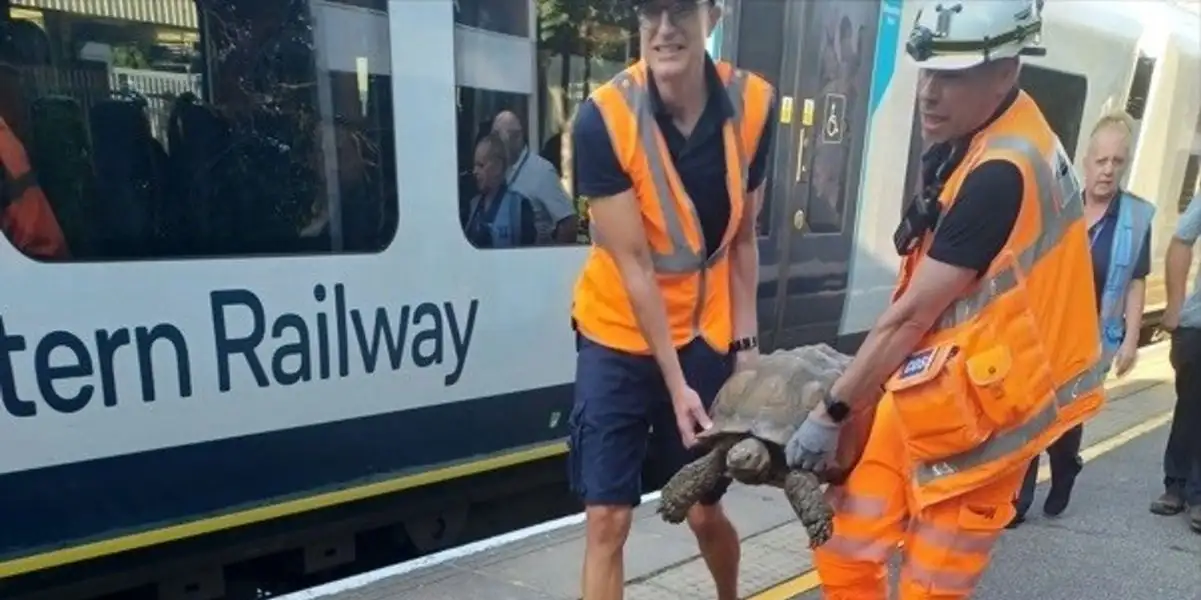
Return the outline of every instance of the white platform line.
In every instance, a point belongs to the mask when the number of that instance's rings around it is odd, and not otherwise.
[[[275,600],[309,600],[328,596],[360,588],[381,580],[449,562],[533,537],[583,523],[585,514],[581,512],[468,544],[449,549],[408,561],[385,567],[296,592],[276,597]],[[640,500],[643,504],[659,500],[660,492],[656,491],[642,496]]]

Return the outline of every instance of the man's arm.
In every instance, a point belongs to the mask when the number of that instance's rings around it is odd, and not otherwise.
[[[567,193],[553,165],[541,156],[531,156],[531,167],[537,170],[532,173],[536,179],[539,199],[544,205],[554,226],[553,236],[556,243],[573,244],[577,242],[578,222],[578,216],[573,202]]]
[[[1201,233],[1201,197],[1196,197],[1191,201],[1179,220],[1175,234],[1170,242],[1165,261],[1165,284],[1167,299],[1163,321],[1164,328],[1170,331],[1178,325],[1179,316],[1185,297],[1186,283],[1192,261],[1192,249],[1197,238]]]
[[[879,400],[875,392],[914,349],[944,311],[967,291],[988,268],[1009,238],[1021,207],[1023,184],[1021,172],[1012,164],[1004,161],[988,161],[975,168],[964,181],[958,198],[943,218],[927,256],[922,260],[903,294],[887,308],[870,332],[848,368],[832,387],[830,394],[850,404]]]
[[[588,198],[595,235],[592,241],[611,255],[618,269],[641,332],[651,348],[673,398],[687,387],[677,354],[671,341],[663,299],[657,284],[640,209],[629,178],[622,168],[616,156],[600,111],[591,100],[586,100],[579,109],[572,133],[574,171],[579,193]]]
[[[759,275],[758,238],[756,230],[759,213],[763,205],[767,166],[771,152],[776,126],[776,102],[773,96],[755,154],[748,169],[747,193],[743,213],[731,247],[731,302],[733,330],[735,339],[756,335],[758,331],[757,304],[757,295]]]
[[[1141,324],[1145,301],[1145,280],[1150,271],[1151,230],[1149,228],[1144,238],[1136,264],[1126,294],[1125,310],[1124,315],[1125,330],[1124,343],[1137,344],[1141,331]]]

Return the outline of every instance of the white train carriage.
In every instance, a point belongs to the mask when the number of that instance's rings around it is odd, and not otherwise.
[[[536,0],[171,0],[113,3],[78,0],[13,0],[3,17],[15,32],[4,72],[21,93],[0,99],[0,117],[15,125],[73,249],[71,260],[44,262],[0,241],[0,436],[10,449],[0,457],[0,578],[54,581],[54,569],[240,527],[261,524],[561,455],[574,367],[569,295],[587,249],[582,245],[493,250],[472,247],[460,223],[471,146],[485,123],[501,108],[523,115],[532,143],[570,176],[569,116],[585,94],[637,55],[637,42],[616,3],[594,10],[588,28]],[[890,237],[914,182],[916,73],[902,53],[915,2],[808,2],[801,0],[725,0],[727,18],[714,51],[770,78],[779,88],[781,111],[770,186],[761,219],[760,335],[768,348],[823,341],[853,349],[886,304],[898,262]],[[1089,128],[1104,109],[1143,99],[1131,189],[1161,204],[1155,240],[1158,258],[1181,199],[1195,192],[1201,144],[1198,21],[1196,14],[1165,3],[1051,0],[1046,7],[1046,57],[1028,61],[1022,80],[1079,161]],[[441,511],[463,507],[442,499]]]

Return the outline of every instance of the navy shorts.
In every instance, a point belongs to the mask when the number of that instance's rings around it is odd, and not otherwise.
[[[657,363],[652,356],[634,355],[608,348],[578,335],[578,350],[574,402],[569,421],[569,478],[572,489],[588,505],[614,505],[637,506],[642,492],[643,466],[649,454],[661,483],[702,453],[685,449],[679,435],[669,394]],[[733,357],[717,352],[704,340],[699,337],[677,351],[686,381],[696,392],[707,410],[732,371]],[[716,504],[724,494],[730,482],[724,478],[713,492],[701,500],[704,505]]]

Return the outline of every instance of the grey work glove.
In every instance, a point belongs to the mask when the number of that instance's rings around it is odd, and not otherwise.
[[[785,456],[789,466],[819,473],[832,465],[836,455],[840,425],[810,415],[792,435],[785,448]]]

